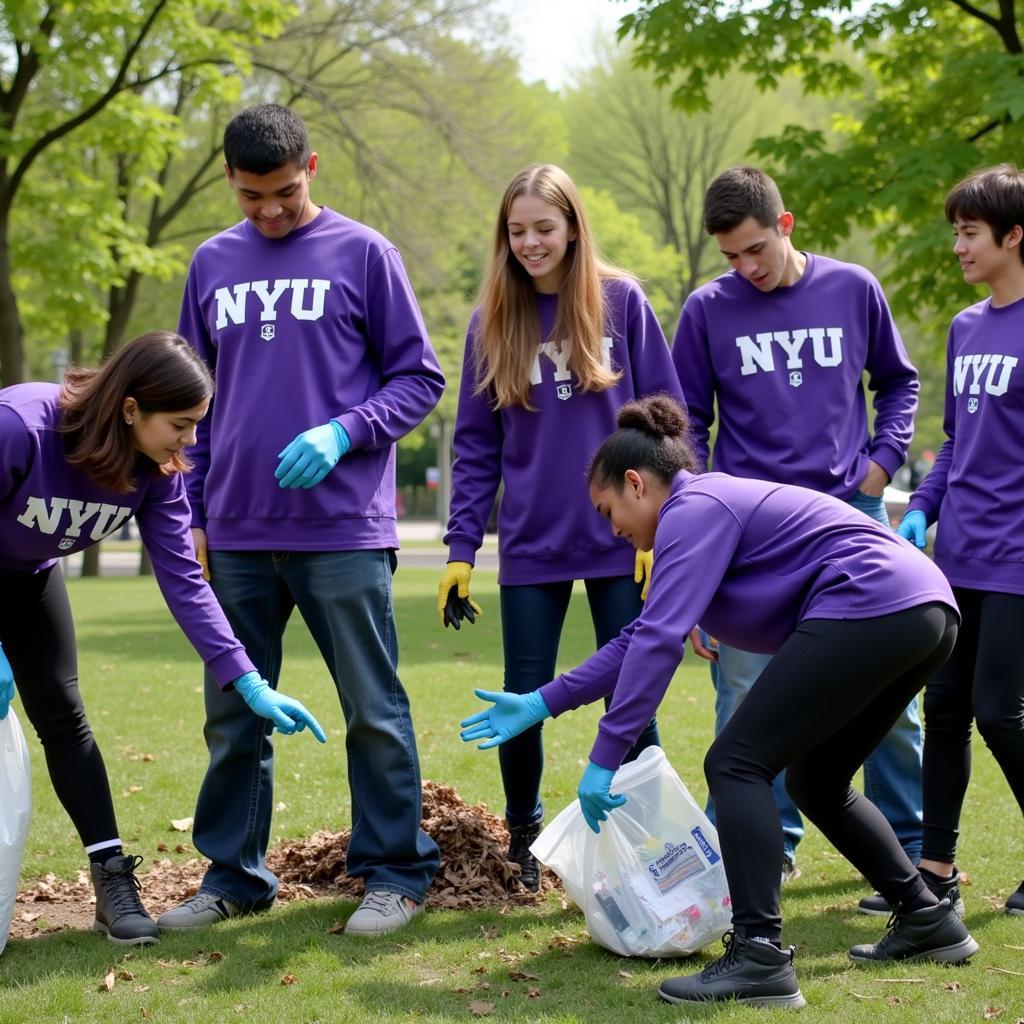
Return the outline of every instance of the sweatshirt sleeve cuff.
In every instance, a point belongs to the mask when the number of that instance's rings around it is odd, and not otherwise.
[[[904,511],[904,515],[912,511],[918,511],[924,514],[926,521],[929,526],[936,522],[937,516],[928,501],[922,498],[912,497]]]
[[[885,470],[891,481],[897,471],[905,461],[905,455],[887,444],[882,444],[869,451],[869,458]]]
[[[571,693],[560,675],[554,680],[542,686],[537,691],[554,718],[568,711],[572,710],[579,705],[573,702]]]
[[[448,562],[454,562],[455,561],[467,563],[475,567],[475,558],[477,546],[468,541],[452,540],[449,545],[449,553]]]
[[[221,655],[207,663],[207,668],[213,676],[222,690],[226,690],[233,681],[249,672],[256,672],[257,670],[242,648],[237,648]]]
[[[633,744],[627,741],[610,736],[599,730],[597,738],[590,753],[589,758],[594,764],[612,771],[617,771],[622,764]]]
[[[370,447],[370,431],[364,419],[356,411],[349,411],[339,416],[334,418],[344,429],[350,440],[351,445],[350,450],[364,450]]]

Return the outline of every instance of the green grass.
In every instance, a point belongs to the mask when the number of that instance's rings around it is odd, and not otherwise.
[[[539,908],[517,908],[507,912],[431,912],[394,937],[371,943],[327,932],[352,909],[352,902],[296,903],[261,917],[236,920],[206,931],[168,936],[150,950],[126,953],[92,934],[68,932],[9,944],[0,961],[0,1021],[260,1021],[271,1022],[443,1021],[472,1019],[470,1001],[495,1004],[490,1019],[503,1021],[606,1022],[695,1019],[748,1020],[755,1011],[730,1006],[682,1010],[660,1003],[653,993],[659,979],[691,969],[676,962],[622,961],[585,941],[582,916],[553,899]],[[1023,868],[1020,814],[988,752],[979,744],[965,813],[961,861],[975,882],[965,890],[967,922],[983,948],[968,968],[916,965],[868,970],[851,968],[844,952],[849,945],[878,938],[885,921],[852,912],[866,885],[812,828],[799,853],[804,875],[784,890],[785,939],[799,944],[798,969],[811,1020],[818,1021],[978,1021],[992,1008],[1009,1024],[1024,1017],[1024,919],[1005,917],[995,906],[1018,884]],[[194,654],[175,627],[150,579],[72,580],[85,699],[111,775],[122,836],[132,851],[154,859],[158,844],[182,841],[168,822],[191,815],[206,759],[202,736],[201,676]],[[395,582],[403,678],[412,696],[424,777],[453,783],[466,800],[502,809],[496,754],[461,744],[456,722],[477,707],[472,687],[500,688],[501,658],[495,575],[474,574],[474,595],[486,608],[485,618],[457,633],[441,631],[436,618],[436,572],[401,568]],[[349,824],[342,724],[328,674],[299,620],[288,631],[282,689],[306,702],[330,732],[324,748],[305,735],[278,739],[273,841]],[[683,667],[659,714],[666,753],[700,802],[706,796],[700,764],[712,731],[712,699],[702,662]],[[50,871],[69,878],[83,865],[78,840],[50,790],[38,745],[33,738],[34,818],[23,867],[23,883]],[[598,711],[586,709],[547,725],[544,794],[549,818],[572,799],[593,735]],[[569,613],[559,662],[566,668],[588,654],[594,642],[584,600],[577,596]],[[110,993],[97,991],[108,966],[129,972]],[[580,940],[564,949],[558,935]],[[537,979],[510,979],[517,970]]]

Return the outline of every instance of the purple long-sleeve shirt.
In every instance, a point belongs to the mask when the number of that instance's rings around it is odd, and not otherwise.
[[[947,437],[930,472],[912,497],[907,509],[922,511],[930,523],[939,520],[934,552],[936,561],[954,586],[1024,595],[1024,425],[1024,299],[1003,307],[993,307],[989,298],[961,312],[952,320],[948,336],[944,427]]]
[[[582,664],[539,689],[553,716],[614,693],[610,710],[602,717],[590,760],[616,770],[660,703],[681,659],[687,635],[698,624],[722,642],[746,650],[773,654],[804,619],[864,619],[935,601],[957,608],[947,580],[930,560],[887,529],[838,499],[802,488],[712,473],[698,476],[680,470],[661,511],[654,544],[654,574],[642,615]]]
[[[58,557],[85,549],[117,530],[135,515],[161,591],[178,624],[222,688],[255,667],[234,635],[196,561],[189,529],[190,513],[182,474],[162,475],[148,458],[139,456],[136,489],[126,495],[98,485],[81,469],[67,462],[63,437],[56,431],[61,416],[58,385],[32,382],[0,390],[0,570],[31,574],[52,566]]]
[[[809,253],[804,273],[794,285],[763,293],[734,270],[693,291],[683,307],[673,346],[673,358],[686,398],[695,445],[702,465],[709,464],[709,435],[718,402],[718,431],[713,454],[713,469],[733,475],[792,483],[849,500],[867,473],[869,458],[882,466],[891,477],[904,461],[912,436],[919,384],[878,282],[866,269]],[[874,395],[874,434],[869,436],[863,372]]]
[[[312,221],[280,239],[266,239],[246,220],[208,240],[195,252],[187,278],[179,329],[212,368],[218,385],[209,416],[200,424],[188,486],[194,526],[205,528],[211,550],[353,550],[397,547],[394,443],[420,423],[436,405],[445,381],[398,252],[380,233],[324,207]],[[336,418],[351,439],[351,450],[314,489],[281,489],[274,475],[281,451],[300,433]]]
[[[494,410],[492,393],[475,394],[474,341],[477,313],[469,326],[454,438],[451,508],[446,540],[451,560],[473,563],[497,489],[503,479],[505,487],[498,518],[499,584],[517,585],[631,574],[636,556],[626,541],[612,537],[590,503],[584,475],[591,455],[616,427],[616,415],[624,403],[651,393],[664,392],[682,402],[683,397],[662,330],[640,286],[629,278],[606,281],[605,365],[623,373],[617,384],[602,391],[579,391],[560,347],[548,340],[538,347],[529,396],[533,411],[517,406]],[[541,338],[549,339],[557,311],[557,295],[536,294]]]

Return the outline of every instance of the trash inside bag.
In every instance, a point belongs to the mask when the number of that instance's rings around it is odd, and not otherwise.
[[[591,937],[598,944],[623,956],[664,957],[689,955],[719,939],[731,926],[731,905],[716,830],[693,799],[659,747],[651,747],[616,773],[610,792],[627,796],[627,804],[610,812],[597,835],[586,824],[577,800],[563,810],[530,847],[535,857],[558,874],[567,892],[583,911]]]
[[[9,709],[7,716],[0,723],[0,953],[5,947],[13,914],[23,852],[28,833],[31,808],[31,779],[29,753],[19,720],[13,709]]]

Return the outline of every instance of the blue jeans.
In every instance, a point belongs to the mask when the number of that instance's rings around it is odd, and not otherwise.
[[[394,890],[421,902],[440,861],[438,847],[421,829],[421,785],[417,752],[406,693],[397,675],[398,652],[391,587],[396,558],[392,550],[331,552],[210,552],[211,584],[230,623],[260,673],[276,688],[282,664],[282,638],[292,610],[297,606],[334,679],[347,725],[346,744],[352,813],[352,829],[346,864],[348,875],[365,879],[365,888]],[[247,911],[265,906],[276,896],[278,882],[265,862],[273,804],[273,749],[270,722],[254,714],[234,690],[224,692],[207,672],[205,683],[206,721],[205,736],[211,760],[197,802],[193,834],[196,848],[211,861],[200,889],[225,898]]]
[[[535,690],[554,678],[560,635],[571,596],[573,580],[545,584],[502,586],[500,592],[505,669],[504,690],[523,694]],[[540,791],[543,763],[542,728],[539,723],[498,748],[506,805],[506,817],[510,826],[540,824],[544,814]],[[639,586],[630,575],[585,580],[597,647],[602,646],[616,637],[623,628],[639,616],[643,606]],[[625,759],[631,761],[645,748],[659,743],[656,719],[652,719]]]
[[[884,739],[863,763],[865,795],[886,817],[910,860],[915,863],[920,859],[922,836],[922,760],[923,740],[916,696]],[[715,735],[719,735],[770,660],[772,656],[720,645],[718,662],[712,665],[712,681],[716,691],[716,712]],[[785,857],[795,862],[795,849],[804,834],[803,820],[785,788],[785,772],[774,779],[773,795],[782,820]],[[883,524],[889,526],[883,500],[857,492],[849,503]],[[709,800],[708,814],[714,821],[714,810]]]

